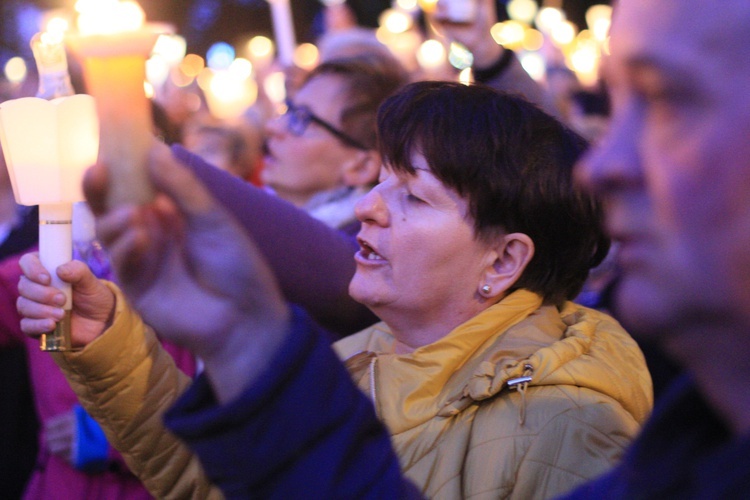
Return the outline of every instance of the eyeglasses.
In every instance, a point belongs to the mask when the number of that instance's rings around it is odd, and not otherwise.
[[[285,100],[287,110],[284,116],[287,118],[287,128],[290,133],[297,137],[302,136],[311,122],[315,123],[323,128],[347,145],[362,150],[369,150],[369,148],[347,134],[341,131],[326,121],[317,116],[313,113],[307,107],[294,104],[290,99]]]

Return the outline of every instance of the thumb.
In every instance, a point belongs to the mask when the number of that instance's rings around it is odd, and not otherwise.
[[[91,291],[99,285],[99,280],[85,263],[76,260],[72,260],[59,266],[57,270],[57,274],[61,280],[72,285],[76,291],[83,292]]]
[[[105,165],[101,164],[96,164],[86,170],[83,181],[83,190],[86,198],[93,213],[97,215],[103,214],[106,210],[106,200],[108,189],[108,171]]]
[[[72,285],[73,299],[73,308],[75,313],[84,318],[96,321],[105,322],[111,321],[115,306],[115,300],[113,292],[97,278],[85,263],[74,260],[59,266],[57,271],[60,279]]]
[[[178,160],[173,156],[171,150],[161,143],[156,143],[150,152],[150,173],[152,180],[158,189],[168,195],[174,202],[183,214],[190,218],[203,215],[215,205],[212,197],[204,186],[199,182],[188,168],[180,164]]]

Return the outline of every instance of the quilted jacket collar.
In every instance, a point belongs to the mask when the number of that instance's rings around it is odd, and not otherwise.
[[[635,378],[643,375],[627,368],[631,360],[642,355],[634,342],[613,319],[598,312],[568,302],[561,311],[553,306],[543,306],[539,295],[520,289],[453,330],[440,340],[407,354],[392,354],[394,340],[387,326],[381,323],[336,343],[335,347],[361,389],[372,397],[378,413],[394,434],[407,430],[438,416],[447,416],[459,412],[474,403],[494,396],[507,388],[507,381],[532,373],[529,386],[566,384],[588,387],[609,395],[620,402],[639,422],[644,420],[651,405],[651,395],[640,389],[649,384]]]

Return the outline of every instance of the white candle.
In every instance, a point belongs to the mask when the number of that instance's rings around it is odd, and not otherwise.
[[[52,278],[52,285],[63,291],[66,298],[64,319],[58,322],[54,331],[41,337],[42,350],[60,351],[71,349],[69,330],[70,326],[71,294],[70,286],[59,279],[55,272],[58,266],[72,259],[72,203],[83,199],[81,184],[84,170],[96,160],[99,129],[96,116],[94,99],[87,95],[75,95],[48,101],[38,98],[24,98],[2,102],[0,106],[0,140],[8,168],[16,202],[25,205],[39,205],[39,247],[40,259]]]
[[[72,260],[72,203],[60,203],[56,204],[39,204],[39,249],[41,262],[51,275],[53,286],[63,291],[66,297],[65,310],[71,309],[71,301],[70,284],[61,281],[55,271],[57,267]]]
[[[296,44],[291,7],[289,0],[268,0],[270,6],[272,19],[278,54],[278,59],[281,65],[285,67],[289,67],[293,65],[294,52]]]

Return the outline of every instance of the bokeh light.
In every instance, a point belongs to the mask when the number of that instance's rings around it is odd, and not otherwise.
[[[216,42],[208,50],[206,56],[206,65],[210,68],[216,70],[227,69],[235,57],[235,50],[231,45],[225,42]]]
[[[26,78],[28,71],[26,63],[22,57],[11,57],[6,63],[4,67],[4,72],[6,79],[10,82],[15,84],[22,83]]]

